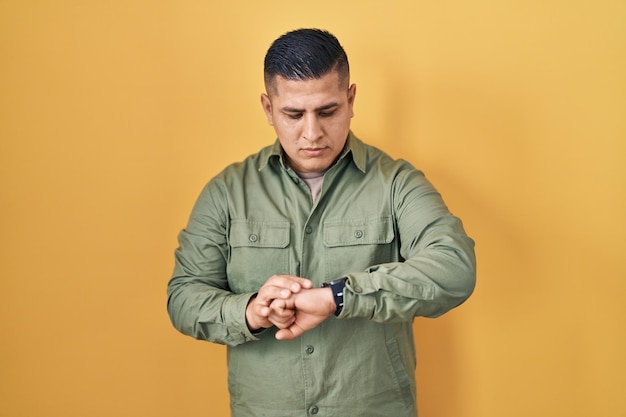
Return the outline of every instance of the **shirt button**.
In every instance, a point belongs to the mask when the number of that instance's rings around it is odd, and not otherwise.
[[[250,242],[257,242],[258,240],[258,235],[254,234],[251,234],[249,237]]]
[[[311,406],[309,410],[310,414],[315,415],[319,412],[319,408],[316,406]]]
[[[305,229],[305,233],[310,234],[311,234],[313,230],[311,226],[307,226]]]
[[[307,345],[305,349],[306,353],[309,354],[309,355],[313,353],[315,349],[314,348],[312,345]]]
[[[356,230],[354,233],[354,237],[358,239],[363,237],[363,231],[361,230]]]
[[[358,287],[354,287],[353,289],[356,293],[360,293],[362,292],[362,288],[361,288],[357,286]]]

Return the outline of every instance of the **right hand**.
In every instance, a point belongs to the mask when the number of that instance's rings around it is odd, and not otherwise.
[[[276,299],[287,299],[301,290],[312,288],[312,282],[305,278],[289,275],[272,275],[259,290],[259,292],[250,300],[246,309],[246,322],[250,330],[254,331],[264,328],[268,328],[274,325],[281,329],[289,326],[295,321],[295,311],[288,309],[270,309],[270,304]]]

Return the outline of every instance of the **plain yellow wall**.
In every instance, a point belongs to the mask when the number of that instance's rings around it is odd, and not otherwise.
[[[337,34],[348,52],[358,90],[353,128],[360,137],[423,169],[477,242],[479,269],[477,291],[467,303],[441,319],[416,319],[420,417],[626,416],[626,269],[624,261],[626,222],[626,7],[625,1],[336,1],[296,2],[7,0],[0,3],[0,417],[228,416],[224,347],[185,338],[170,327],[165,308],[165,291],[177,237],[203,184],[231,161],[239,160],[275,139],[261,112],[262,58],[271,41],[285,31],[304,26],[324,27]]]

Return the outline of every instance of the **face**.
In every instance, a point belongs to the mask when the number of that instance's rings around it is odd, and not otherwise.
[[[356,89],[354,84],[347,88],[340,86],[338,72],[333,71],[318,79],[295,81],[276,76],[267,94],[261,96],[262,104],[270,125],[273,126],[286,156],[288,165],[298,173],[312,173],[325,171],[335,162],[343,149],[349,132]]]

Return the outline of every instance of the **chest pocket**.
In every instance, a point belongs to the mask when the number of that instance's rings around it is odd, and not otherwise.
[[[272,274],[287,274],[289,270],[289,253],[288,248],[290,241],[290,223],[285,221],[267,221],[233,220],[229,232],[230,254],[227,270],[230,288],[234,293],[256,292]]]
[[[382,217],[332,220],[325,221],[323,238],[327,254],[327,278],[333,278],[351,272],[363,271],[369,267],[381,263],[397,261],[398,257],[394,242],[395,237],[392,216]]]

